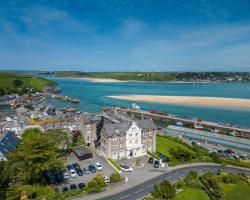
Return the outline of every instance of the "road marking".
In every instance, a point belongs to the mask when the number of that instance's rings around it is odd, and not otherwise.
[[[123,199],[129,197],[131,195],[126,195],[122,197],[119,199]]]
[[[142,189],[138,190],[139,191],[134,192],[135,194],[140,192],[144,190]]]
[[[146,187],[149,188],[155,185],[153,184],[150,185]]]

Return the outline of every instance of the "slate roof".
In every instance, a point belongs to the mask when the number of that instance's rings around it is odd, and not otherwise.
[[[9,153],[15,149],[18,144],[19,144],[20,140],[13,132],[8,132],[2,135],[0,135],[0,152],[2,152],[2,154],[6,157],[8,153]]]
[[[119,135],[126,134],[126,132],[131,126],[133,122],[134,121],[124,121],[124,122],[112,124],[104,124],[103,130],[102,131],[108,135],[110,137],[114,135]],[[148,129],[154,129],[156,128],[154,124],[152,119],[141,119],[143,120],[136,121],[137,126],[141,129],[143,130]]]

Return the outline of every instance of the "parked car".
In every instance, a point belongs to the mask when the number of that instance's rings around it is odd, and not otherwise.
[[[105,183],[109,183],[110,181],[108,176],[104,175],[103,174],[105,182]]]
[[[79,176],[83,176],[83,172],[79,164],[77,163],[75,163],[71,165],[74,167],[74,168],[76,172]]]
[[[66,186],[62,188],[62,192],[67,192],[69,190],[68,187],[66,187]]]
[[[133,170],[133,168],[125,165],[121,165],[120,163],[120,168],[121,166],[122,171],[127,172],[132,172]]]
[[[64,180],[66,180],[70,178],[70,176],[68,172],[64,172],[63,174]]]
[[[77,185],[75,184],[71,184],[70,186],[70,190],[74,190],[77,189]]]
[[[87,168],[83,168],[84,175],[85,174],[90,174],[91,173],[89,169]]]
[[[79,183],[78,186],[79,189],[84,189],[86,187],[85,183]]]
[[[73,178],[77,177],[77,175],[75,170],[73,166],[72,165],[68,165],[66,166],[69,172],[71,177]]]
[[[156,155],[160,158],[162,162],[169,162],[169,158],[163,154],[159,152],[157,152]]]
[[[155,168],[159,168],[160,164],[159,160],[155,160],[153,165]]]
[[[149,164],[153,164],[154,160],[154,158],[153,157],[149,157],[148,162]]]
[[[97,171],[102,171],[103,169],[102,165],[99,163],[95,163],[95,167]]]
[[[88,168],[91,173],[96,173],[96,167],[93,165],[89,165]]]

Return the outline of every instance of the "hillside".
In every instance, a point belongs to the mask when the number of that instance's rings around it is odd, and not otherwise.
[[[91,72],[69,71],[55,71],[53,72],[42,72],[38,73],[47,75],[65,77],[76,77],[99,78],[104,78],[120,80],[127,81],[133,80],[138,81],[144,81],[167,82],[250,82],[250,72]]]
[[[26,88],[31,88],[38,91],[42,89],[45,86],[54,86],[55,84],[54,82],[43,78],[38,77],[34,77],[26,75],[22,75],[13,73],[5,72],[1,71],[3,72],[0,72],[0,95],[12,93],[12,92],[23,93],[28,89]]]

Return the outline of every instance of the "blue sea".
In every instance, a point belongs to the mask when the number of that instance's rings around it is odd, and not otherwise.
[[[62,91],[61,95],[66,95],[72,97],[79,98],[81,102],[78,104],[69,103],[56,100],[49,100],[49,103],[58,106],[72,106],[84,111],[90,112],[93,111],[100,111],[104,107],[117,105],[124,106],[130,106],[134,102],[129,101],[110,99],[105,96],[112,95],[143,94],[152,95],[165,95],[188,96],[204,96],[221,97],[244,98],[250,99],[250,83],[200,83],[157,83],[135,82],[113,83],[96,83],[83,80],[79,80],[67,78],[49,77],[45,77],[57,82],[59,87]],[[211,121],[223,123],[228,123],[245,127],[250,127],[250,110],[233,110],[222,108],[200,107],[177,105],[173,105],[150,103],[136,102],[144,110],[156,109],[180,116],[189,118],[196,117]]]

